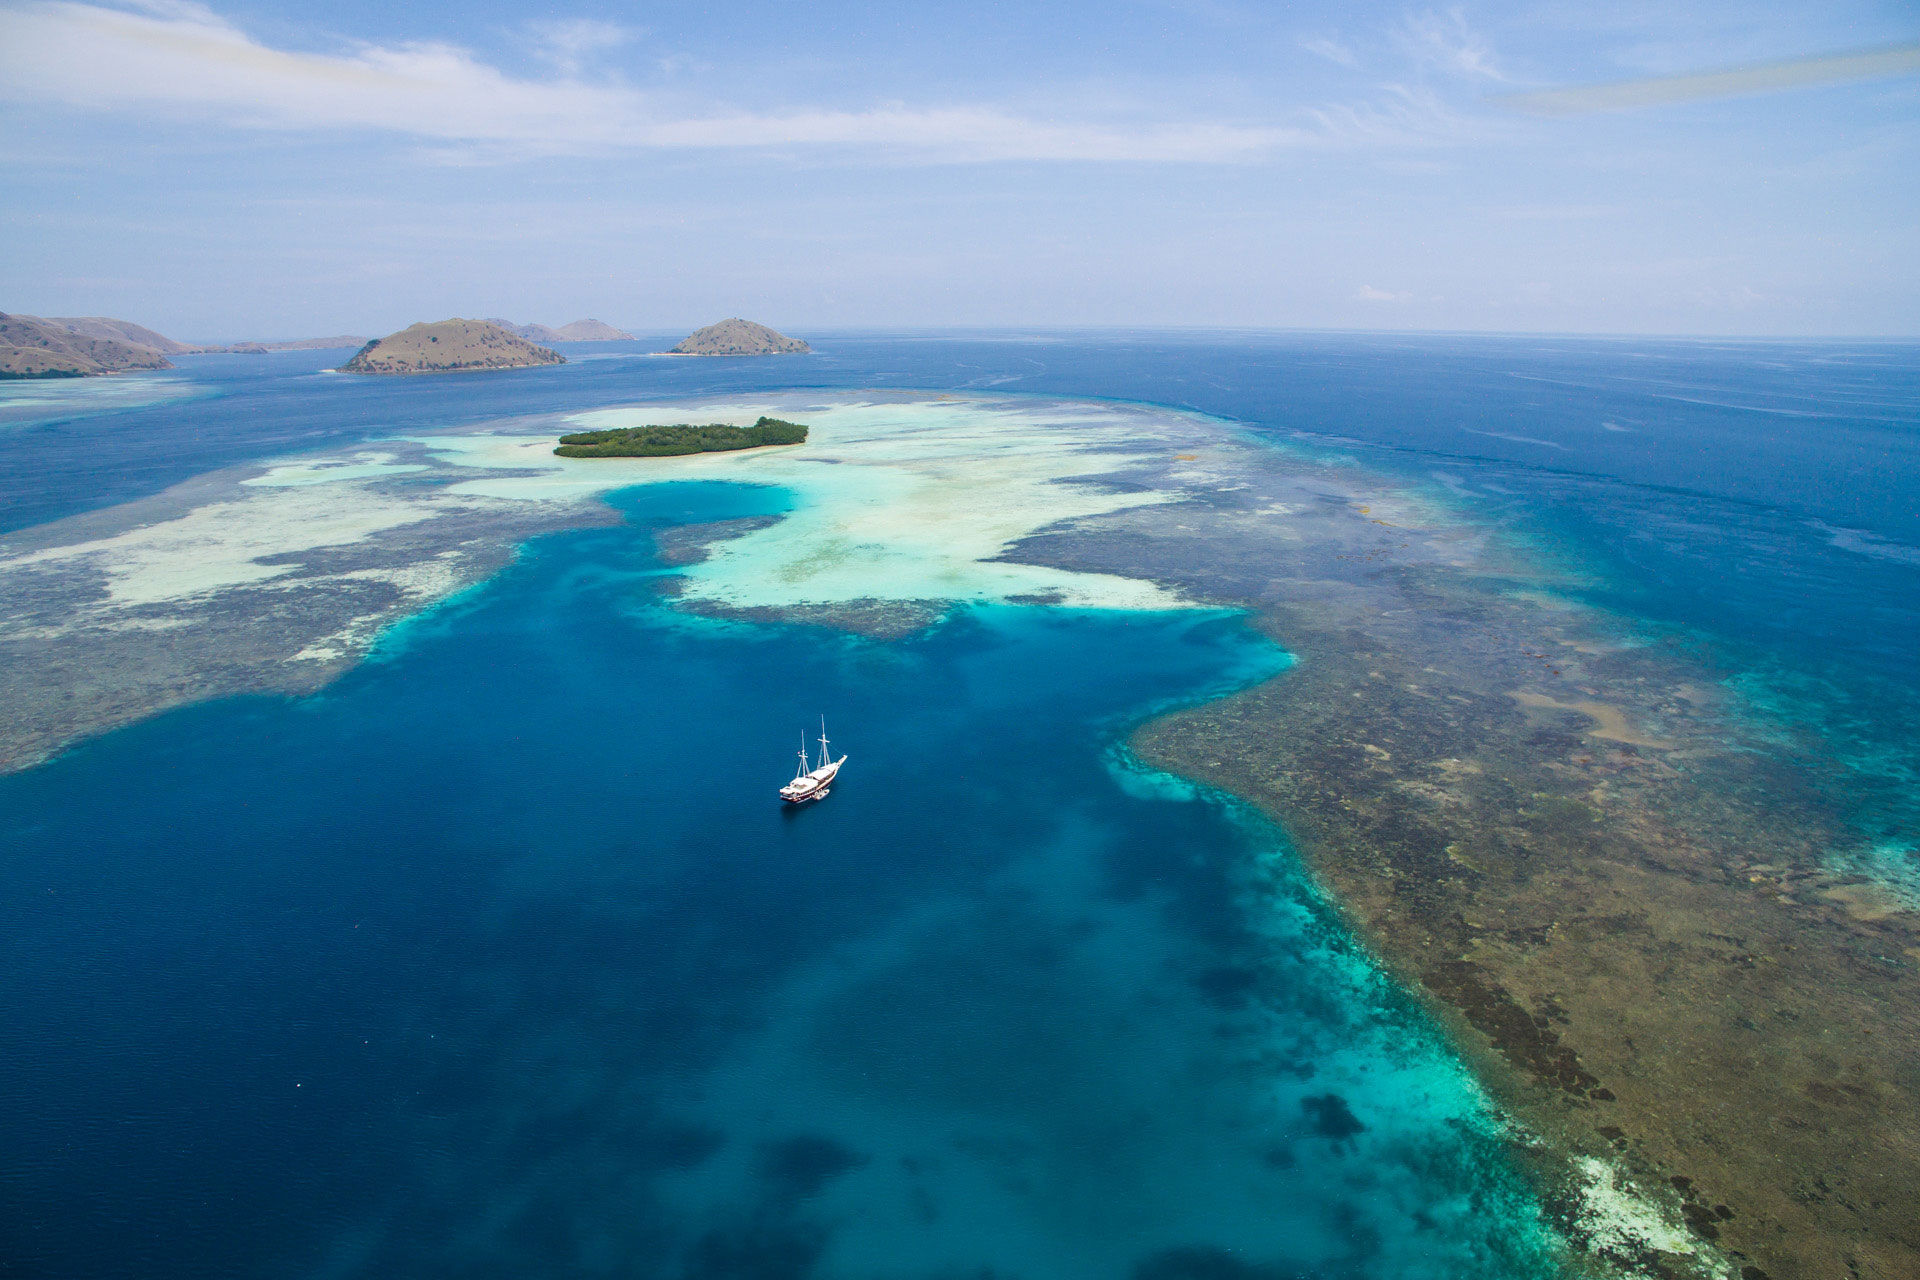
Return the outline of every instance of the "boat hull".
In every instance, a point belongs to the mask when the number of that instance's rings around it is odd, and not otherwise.
[[[782,788],[779,793],[782,801],[790,805],[802,805],[826,798],[830,788],[847,757],[843,756],[838,760],[823,765]],[[814,784],[805,787],[806,782]]]

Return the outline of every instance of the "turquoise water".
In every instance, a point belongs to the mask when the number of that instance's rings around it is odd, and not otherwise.
[[[780,492],[699,485],[622,497],[628,524],[543,539],[500,578],[387,636],[379,655],[315,698],[231,700],[155,717],[1,783],[0,1257],[26,1275],[1192,1276],[1527,1276],[1543,1269],[1533,1222],[1456,1066],[1302,886],[1277,835],[1232,805],[1130,767],[1114,746],[1149,709],[1257,679],[1285,658],[1235,619],[979,607],[904,642],[693,619],[658,606],[650,526],[781,510]],[[796,361],[665,361],[588,343],[589,361],[518,374],[377,382],[319,373],[343,352],[187,358],[164,390],[9,402],[0,436],[0,531],[144,495],[211,468],[447,425],[792,385],[1022,391],[1179,404],[1454,495],[1464,509],[1577,572],[1581,595],[1648,637],[1681,637],[1781,732],[1810,735],[1836,765],[1829,800],[1854,823],[1846,856],[1898,883],[1920,864],[1920,347],[1238,335],[1057,335],[1047,341],[841,338]],[[789,816],[770,803],[797,730],[824,709],[852,763],[828,804]]]
[[[620,494],[626,524],[539,539],[503,576],[392,633],[376,657],[313,699],[239,699],[158,716],[0,784],[0,925],[10,1016],[0,1028],[0,1094],[10,1111],[4,1253],[35,1273],[68,1275],[1183,1276],[1525,1276],[1544,1270],[1533,1216],[1460,1069],[1294,875],[1276,833],[1231,805],[1132,767],[1112,745],[1148,709],[1269,675],[1286,657],[1234,617],[979,607],[906,642],[687,618],[657,603],[651,527],[776,511],[778,491],[680,484]],[[850,764],[830,801],[798,813],[775,803],[791,740],[824,707]]]

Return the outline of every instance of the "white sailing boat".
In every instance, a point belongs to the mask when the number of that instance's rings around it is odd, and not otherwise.
[[[825,724],[823,716],[818,766],[811,766],[803,736],[799,754],[798,768],[794,779],[780,790],[779,795],[784,802],[797,805],[826,798],[831,784],[847,758],[844,754],[837,760],[831,758]]]

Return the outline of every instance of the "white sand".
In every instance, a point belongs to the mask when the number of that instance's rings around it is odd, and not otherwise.
[[[302,552],[364,541],[382,532],[432,518],[437,513],[431,504],[391,498],[356,485],[333,487],[301,486],[266,490],[258,496],[207,504],[172,520],[134,528],[111,537],[46,549],[0,563],[0,570],[76,560],[89,561],[104,574],[109,598],[115,604],[130,606],[177,602],[239,586],[255,585],[293,572],[300,567],[297,560],[263,563],[266,558],[296,557]]]
[[[1586,1237],[1588,1251],[1621,1259],[1632,1259],[1650,1250],[1669,1255],[1693,1255],[1698,1251],[1695,1241],[1674,1215],[1639,1192],[1610,1163],[1593,1157],[1578,1157],[1573,1164],[1582,1184],[1575,1228]],[[1709,1272],[1719,1271],[1709,1263]]]
[[[0,597],[10,576],[72,565],[97,574],[103,598],[84,599],[57,623],[30,629],[41,640],[81,629],[150,630],[188,625],[224,592],[261,587],[292,592],[378,579],[396,587],[411,612],[449,594],[465,579],[445,553],[391,566],[324,572],[309,566],[315,551],[380,543],[381,535],[445,517],[521,511],[527,503],[586,504],[617,488],[672,481],[715,480],[778,486],[793,496],[793,510],[769,527],[716,543],[709,558],[685,569],[685,598],[742,608],[845,604],[852,601],[1000,601],[1035,596],[1081,607],[1162,610],[1191,603],[1151,581],[1008,563],[997,559],[1028,534],[1098,515],[1169,501],[1174,493],[1101,484],[1144,458],[1166,460],[1197,422],[1173,411],[1070,403],[933,398],[904,404],[797,395],[736,403],[614,409],[576,415],[571,425],[584,429],[688,420],[750,423],[763,412],[807,422],[813,431],[806,445],[664,459],[563,459],[552,455],[556,432],[423,436],[437,468],[369,447],[268,463],[260,473],[187,513],[101,537],[0,558]],[[330,661],[358,652],[393,615],[389,608],[302,642],[293,659]],[[386,485],[393,476],[428,476],[443,468],[452,484]],[[24,616],[10,634],[30,639]]]
[[[309,459],[270,466],[264,474],[241,482],[249,487],[287,487],[376,478],[429,470],[424,464],[401,464],[396,462],[394,454],[382,452],[361,452],[344,459]]]
[[[728,480],[777,485],[795,494],[796,508],[775,526],[717,544],[712,557],[688,570],[687,596],[742,607],[779,607],[867,600],[1003,601],[1020,595],[1049,594],[1069,605],[1129,609],[1173,609],[1189,602],[1152,582],[997,562],[1019,540],[1050,525],[1170,500],[1171,492],[1109,492],[1096,481],[1167,448],[1155,427],[1179,416],[1117,407],[944,400],[897,403],[837,402],[805,407],[768,400],[596,411],[575,415],[570,424],[584,431],[687,420],[750,423],[763,412],[805,421],[812,430],[806,445],[660,459],[565,459],[552,455],[553,436],[420,437],[419,441],[460,466],[533,469],[534,476],[480,478],[454,487],[454,494],[525,500],[564,500],[636,484],[685,480]]]

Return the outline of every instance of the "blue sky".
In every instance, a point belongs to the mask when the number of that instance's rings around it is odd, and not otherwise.
[[[585,315],[664,332],[739,313],[787,328],[1188,325],[1749,334],[1920,334],[1920,9],[1908,2],[1296,5],[1197,0],[979,5],[733,3],[529,10],[510,3],[82,3],[0,0],[0,310],[121,316],[196,339],[383,332],[418,319],[495,314],[556,324]],[[1627,82],[1598,100],[1555,93]]]

